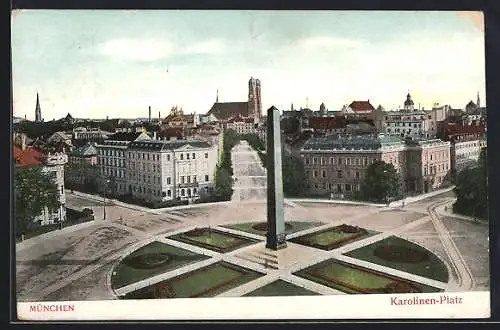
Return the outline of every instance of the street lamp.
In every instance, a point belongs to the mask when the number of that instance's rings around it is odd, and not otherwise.
[[[103,214],[103,219],[106,220],[106,192],[108,183],[110,183],[110,180],[108,179],[107,178],[104,182],[104,197]]]

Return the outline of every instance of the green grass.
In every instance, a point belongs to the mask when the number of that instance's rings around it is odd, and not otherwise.
[[[351,233],[346,233],[338,231],[325,231],[313,236],[312,237],[311,241],[319,245],[328,245],[346,238],[352,236],[356,235]]]
[[[202,260],[208,259],[210,257],[201,255],[179,248],[155,241],[138,249],[123,259],[120,263],[114,270],[115,275],[112,276],[112,287],[116,289],[141,280],[193,263]],[[142,254],[155,253],[158,252],[168,254],[170,259],[166,263],[154,268],[146,269],[137,269],[129,266],[125,263],[131,258]]]
[[[287,221],[287,223],[293,226],[291,229],[286,230],[286,234],[291,234],[300,231],[319,226],[324,224],[321,222],[299,221]],[[248,222],[246,223],[233,224],[224,226],[225,227],[231,229],[239,230],[257,235],[265,236],[266,232],[264,231],[257,230],[251,227],[261,222]]]
[[[356,267],[352,267],[336,261],[332,259],[330,259],[295,273],[295,275],[299,276],[343,292],[352,294],[361,293],[354,289],[318,276],[316,274],[328,277],[362,289],[375,289],[382,288],[393,282],[398,282],[393,278],[389,277]],[[417,283],[413,284],[420,289],[424,293],[441,291],[439,289],[421,284]]]
[[[449,279],[449,276],[447,268],[443,262],[436,256],[433,253],[418,245],[395,236],[390,236],[390,237],[372,244],[346,253],[347,256],[358,259],[370,262],[402,271],[425,277],[446,283]],[[418,250],[428,255],[428,260],[417,263],[406,263],[389,261],[378,257],[374,254],[375,249],[383,245],[396,245],[410,248]]]
[[[320,295],[320,294],[306,289],[282,280],[278,280],[257,289],[244,295],[245,296],[309,296]]]
[[[190,232],[182,233],[168,237],[170,239],[176,240],[185,243],[212,250],[218,252],[223,253],[231,251],[241,247],[255,243],[257,240],[252,239],[212,229],[211,229],[210,233],[207,227],[202,229],[194,229],[197,230],[203,230],[202,234],[198,236],[194,235],[190,235]]]
[[[224,262],[219,262],[193,271],[159,283],[149,287],[138,290],[127,295],[125,298],[135,299],[135,295],[141,295],[141,291],[144,292],[156,286],[158,287],[168,285],[175,294],[175,298],[204,297],[212,297],[248,282],[264,275],[254,271],[237,266],[228,264]]]
[[[239,239],[239,238],[218,233],[219,232],[213,232],[209,235],[197,236],[190,236],[189,239],[201,243],[219,247],[222,248],[226,248],[242,240]]]

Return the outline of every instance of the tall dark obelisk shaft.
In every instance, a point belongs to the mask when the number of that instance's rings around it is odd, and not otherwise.
[[[267,162],[267,235],[266,248],[277,250],[286,247],[286,241],[284,217],[284,196],[283,191],[281,147],[280,128],[280,117],[279,110],[274,107],[268,108],[267,119],[267,148],[266,152]]]

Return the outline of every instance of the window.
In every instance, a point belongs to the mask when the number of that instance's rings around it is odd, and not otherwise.
[[[167,155],[167,161],[170,161],[170,155]]]
[[[324,170],[322,170],[322,177],[325,178],[326,176],[326,171]]]
[[[192,153],[192,159],[193,159],[197,158],[195,157],[195,153]]]
[[[195,174],[193,177],[193,182],[196,183],[197,181],[197,177]]]
[[[342,178],[342,171],[341,170],[337,170],[337,178]]]
[[[186,155],[186,159],[189,160],[190,159],[190,155],[188,152]]]
[[[309,165],[310,161],[309,162],[309,158],[306,157],[305,160],[305,164]]]
[[[180,154],[180,160],[183,160],[184,155],[182,154]]]
[[[171,191],[169,188],[167,191],[167,196],[170,197],[171,197]]]
[[[334,158],[332,158],[334,157],[330,158],[330,162],[333,166],[334,162]]]
[[[171,182],[171,178],[169,177],[167,177],[167,184],[169,184],[170,186]]]
[[[347,191],[351,191],[351,185],[350,184],[346,184],[345,186],[345,190]]]
[[[209,158],[208,157],[208,153],[205,153],[205,159]]]
[[[315,170],[313,172],[313,177],[317,177],[318,176],[318,172],[319,171]]]
[[[360,178],[360,172],[355,172],[355,178],[358,179]]]
[[[187,183],[191,183],[191,177],[189,176],[185,177],[187,178]]]
[[[317,159],[315,156],[313,159],[313,164],[316,164],[317,163]]]
[[[185,196],[185,189],[181,189],[181,196]]]
[[[184,176],[180,176],[180,183],[183,184],[184,182]]]
[[[208,182],[209,180],[209,176],[207,175],[205,175],[205,181]]]

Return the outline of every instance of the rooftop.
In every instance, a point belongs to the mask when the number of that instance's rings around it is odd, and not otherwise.
[[[308,139],[301,150],[377,150],[382,148],[404,146],[404,142],[401,138],[393,136],[379,135],[332,135],[324,137],[315,137]]]
[[[184,146],[189,145],[196,148],[209,148],[210,144],[206,141],[194,140],[179,140],[159,141],[156,140],[152,141],[134,141],[129,144],[129,149],[150,150],[155,150],[159,151],[164,150],[174,150]]]

